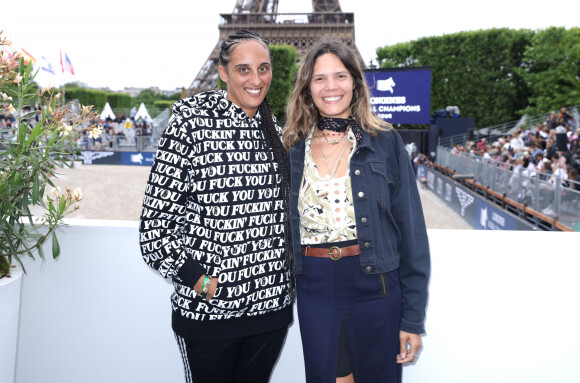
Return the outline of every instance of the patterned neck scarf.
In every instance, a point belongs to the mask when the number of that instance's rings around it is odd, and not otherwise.
[[[318,117],[317,127],[321,132],[326,129],[331,131],[338,132],[343,132],[347,131],[349,124],[355,136],[357,142],[357,146],[360,146],[362,139],[362,130],[357,123],[355,118],[351,115],[348,119],[340,118],[333,118],[325,117],[319,114]]]

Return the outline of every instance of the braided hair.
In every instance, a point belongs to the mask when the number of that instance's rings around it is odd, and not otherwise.
[[[261,128],[267,149],[271,149],[273,162],[269,167],[273,182],[275,184],[276,176],[276,170],[274,166],[274,162],[278,164],[278,171],[281,177],[281,183],[280,188],[283,205],[285,256],[290,282],[291,293],[293,296],[295,289],[295,280],[292,273],[293,263],[289,202],[290,198],[290,171],[288,155],[282,143],[279,131],[274,121],[270,105],[266,97],[258,108],[261,119]],[[252,40],[260,43],[269,51],[268,42],[258,34],[244,29],[241,29],[230,35],[221,45],[219,60],[221,66],[225,67],[229,64],[231,57],[231,53],[238,44],[243,42]],[[272,212],[275,206],[272,202]]]

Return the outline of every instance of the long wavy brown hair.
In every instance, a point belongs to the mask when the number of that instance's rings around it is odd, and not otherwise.
[[[318,111],[313,102],[310,90],[310,84],[316,60],[321,56],[328,53],[336,55],[347,69],[353,78],[354,84],[353,97],[351,103],[350,110],[360,127],[370,135],[375,136],[380,131],[392,129],[392,125],[378,118],[372,111],[370,101],[370,93],[363,74],[362,68],[365,64],[343,43],[337,40],[325,39],[315,44],[304,57],[296,75],[295,84],[288,103],[286,112],[287,120],[283,136],[284,147],[288,150],[299,141],[307,136],[311,128],[316,122],[318,118]]]

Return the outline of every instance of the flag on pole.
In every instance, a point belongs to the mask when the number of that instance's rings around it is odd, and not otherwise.
[[[21,51],[23,59],[26,65],[27,65],[31,62],[33,65],[36,61],[36,59],[29,53],[25,50],[26,49],[21,48]]]
[[[54,69],[51,63],[47,60],[45,56],[42,56],[42,61],[40,65],[41,69],[45,71],[54,75],[56,74]]]
[[[68,72],[72,74],[73,75],[75,75],[74,69],[70,60],[65,51],[64,56],[64,62],[63,59],[63,55],[61,50],[60,55],[60,62],[62,70],[63,73]]]

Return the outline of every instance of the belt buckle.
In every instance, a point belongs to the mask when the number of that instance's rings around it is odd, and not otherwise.
[[[336,261],[342,258],[342,249],[337,246],[334,246],[330,248],[328,252],[329,258],[333,260],[334,261]],[[332,256],[332,252],[335,248],[336,249],[339,251],[339,254],[337,258],[335,258]]]

